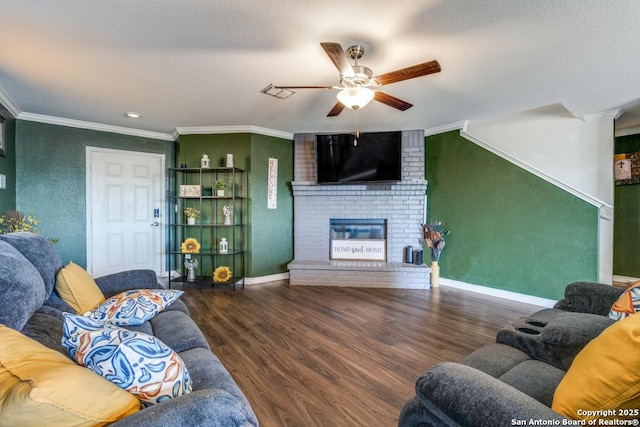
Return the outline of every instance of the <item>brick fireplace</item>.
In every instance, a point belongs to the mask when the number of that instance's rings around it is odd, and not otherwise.
[[[424,221],[426,202],[426,182],[424,178],[424,131],[402,131],[402,177],[401,181],[392,183],[325,185],[317,185],[316,177],[315,134],[296,134],[294,138],[294,180],[292,184],[294,199],[294,260],[288,265],[291,285],[317,285],[409,288],[429,288],[429,269],[427,265],[407,264],[403,262],[403,251],[405,246],[421,247],[421,225]],[[337,218],[344,219],[372,219],[386,221],[386,261],[360,260],[330,260],[331,231],[330,221]]]

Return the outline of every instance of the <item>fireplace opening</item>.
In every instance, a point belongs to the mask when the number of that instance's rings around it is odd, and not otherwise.
[[[330,219],[329,229],[330,241],[330,260],[352,260],[387,261],[387,219]]]

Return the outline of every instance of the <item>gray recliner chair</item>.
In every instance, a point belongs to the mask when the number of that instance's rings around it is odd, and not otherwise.
[[[447,362],[438,364],[423,374],[416,382],[416,395],[406,402],[400,414],[399,427],[454,426],[510,426],[514,420],[563,420],[562,416],[551,409],[554,392],[577,354],[589,342],[614,322],[606,316],[613,304],[624,290],[601,284],[584,282],[575,282],[566,287],[564,298],[557,303],[553,309],[546,309],[520,319],[513,324],[506,326],[498,333],[496,343],[478,349],[457,363]]]

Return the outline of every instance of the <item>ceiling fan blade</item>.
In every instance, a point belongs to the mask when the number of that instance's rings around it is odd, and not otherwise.
[[[345,106],[340,102],[338,102],[327,115],[327,117],[333,117],[338,115],[344,110]]]
[[[341,74],[347,76],[353,76],[354,72],[352,67],[341,45],[337,43],[323,42],[320,44]]]
[[[389,106],[397,109],[401,111],[404,111],[412,107],[414,105],[399,99],[380,91],[376,91],[373,99]]]
[[[441,70],[440,64],[435,60],[427,62],[402,69],[380,75],[376,77],[376,79],[379,85],[384,85],[418,77],[440,72]]]

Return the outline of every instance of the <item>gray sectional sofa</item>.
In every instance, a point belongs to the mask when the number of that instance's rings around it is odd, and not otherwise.
[[[623,293],[623,289],[595,283],[577,282],[568,286],[565,291],[565,298],[559,301],[553,309],[546,309],[522,318],[498,332],[496,343],[477,349],[458,363],[448,362],[440,363],[424,373],[416,382],[416,395],[406,402],[400,414],[399,427],[482,426],[492,427],[530,424],[516,424],[521,421],[542,420],[549,423],[543,425],[565,425],[570,422],[551,409],[554,393],[576,356],[584,346],[615,322],[606,316],[615,300]]]
[[[204,336],[192,320],[185,304],[178,300],[151,320],[130,329],[154,335],[177,352],[186,365],[193,382],[193,392],[144,409],[111,425],[120,427],[197,426],[258,426],[258,421],[248,401],[231,376],[210,348]],[[0,234],[0,323],[5,325],[68,357],[68,353],[61,345],[63,330],[62,312],[75,312],[54,290],[57,271],[62,268],[61,259],[53,245],[41,236],[29,233]],[[94,279],[106,298],[130,289],[160,288],[153,271],[135,270],[110,275]]]

